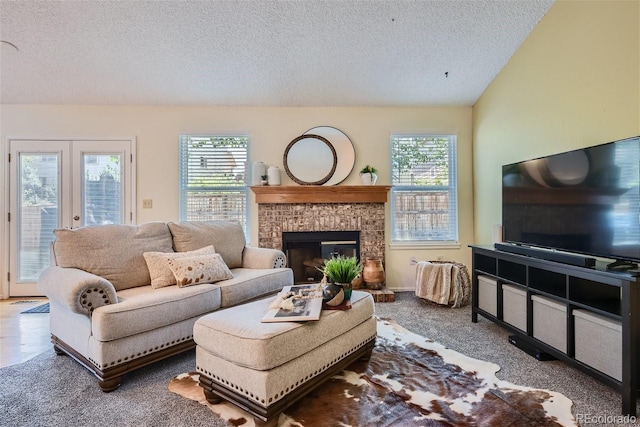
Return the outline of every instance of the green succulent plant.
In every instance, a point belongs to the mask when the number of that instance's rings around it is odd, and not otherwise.
[[[370,173],[373,174],[378,172],[376,168],[372,166],[368,165],[366,165],[360,172],[360,174]]]
[[[363,267],[356,257],[347,257],[340,255],[324,261],[323,266],[316,268],[331,280],[336,283],[351,283],[360,273]]]

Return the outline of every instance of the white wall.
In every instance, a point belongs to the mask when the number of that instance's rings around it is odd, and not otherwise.
[[[333,126],[347,134],[354,144],[356,155],[354,170],[341,185],[360,185],[358,171],[366,164],[375,165],[379,171],[378,184],[389,184],[390,155],[389,136],[393,133],[452,133],[458,136],[458,170],[460,223],[460,245],[458,249],[386,248],[387,286],[392,289],[400,288],[409,266],[409,258],[414,255],[418,260],[443,258],[469,263],[470,257],[469,245],[473,239],[471,108],[295,108],[123,106],[1,105],[0,125],[3,142],[9,137],[112,137],[133,136],[137,137],[137,222],[178,220],[178,135],[186,134],[250,133],[250,162],[257,160],[280,167],[282,171],[282,185],[295,185],[284,172],[282,157],[287,144],[292,140],[314,126]],[[257,236],[257,206],[252,196],[250,230],[251,236]],[[6,218],[0,236],[2,260],[6,254]],[[3,264],[1,274],[3,296],[7,296],[6,272]],[[153,199],[153,209],[142,209],[142,199]],[[3,161],[2,188],[6,190]],[[387,242],[391,231],[387,220]]]

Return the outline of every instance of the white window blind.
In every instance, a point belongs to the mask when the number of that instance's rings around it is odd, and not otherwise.
[[[428,242],[439,243],[458,243],[458,225],[456,155],[456,135],[391,135],[392,182],[391,197],[392,223],[392,241],[398,243],[406,242],[411,243]]]
[[[242,225],[248,237],[247,216],[249,189],[247,185],[246,168],[249,137],[245,136],[202,136],[180,135],[180,219],[192,221],[223,220],[238,220]]]

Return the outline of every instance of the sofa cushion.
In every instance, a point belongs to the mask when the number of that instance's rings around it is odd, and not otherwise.
[[[237,365],[259,370],[267,370],[279,366],[304,354],[344,334],[373,317],[374,313],[374,304],[372,296],[366,292],[354,291],[351,298],[352,310],[322,310],[320,321],[301,323],[292,322],[270,323],[261,323],[261,319],[268,310],[271,298],[260,300],[228,309],[216,311],[197,320],[194,326],[194,339],[197,345],[213,355]]]
[[[240,223],[236,221],[186,221],[182,222],[169,222],[168,226],[173,237],[173,245],[176,252],[192,251],[209,245],[213,245],[217,253],[221,254],[222,258],[229,268],[236,268],[242,266],[242,255],[246,242],[243,229]]]
[[[220,292],[218,287],[212,283],[203,285],[180,288],[173,286],[153,290],[150,285],[125,290],[117,292],[119,303],[99,307],[93,311],[91,325],[93,338],[99,341],[110,341],[163,327],[197,316],[209,313],[220,307]]]
[[[149,285],[151,280],[143,253],[149,251],[168,252],[172,251],[172,238],[167,225],[163,222],[151,222],[136,226],[111,224],[107,225],[82,227],[74,229],[58,229],[54,231],[56,238],[53,245],[55,260],[60,267],[78,268],[109,280],[117,291],[133,287]]]
[[[202,255],[196,255],[168,260],[169,267],[173,273],[178,287],[184,287],[188,286],[208,283],[212,283],[233,278],[233,275],[222,259],[221,255],[216,253],[212,255],[208,254]]]
[[[182,252],[147,252],[143,253],[150,275],[152,288],[156,289],[176,284],[176,279],[174,274],[169,267],[168,261],[174,259],[193,256],[194,255],[215,254],[215,248],[211,245],[194,251]]]
[[[216,283],[221,289],[221,307],[226,308],[242,303],[255,298],[268,295],[280,291],[284,286],[293,285],[293,274],[292,270],[288,268],[266,269],[258,269],[236,268],[231,270],[234,276],[232,279],[221,281]]]

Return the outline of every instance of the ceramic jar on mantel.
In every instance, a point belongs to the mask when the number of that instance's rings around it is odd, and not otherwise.
[[[266,165],[262,161],[257,161],[252,164],[252,168],[251,185],[265,185],[261,183],[263,175],[264,177],[267,173]]]
[[[383,265],[381,257],[370,257],[365,260],[362,273],[365,284],[367,289],[375,290],[379,290],[383,288],[385,284],[385,274]]]
[[[267,168],[268,184],[270,186],[278,186],[281,184],[280,173],[280,169],[275,166],[271,166]]]
[[[376,182],[378,177],[376,173],[361,173],[360,175],[363,185],[375,185]]]

